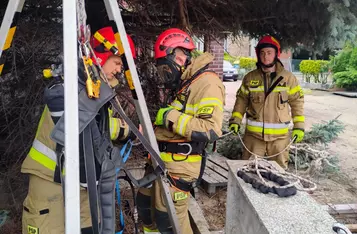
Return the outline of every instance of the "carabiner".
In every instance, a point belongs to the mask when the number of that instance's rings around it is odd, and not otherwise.
[[[188,146],[189,148],[188,152],[186,153],[177,153],[180,154],[186,156],[190,155],[192,152],[192,146],[188,143],[178,143],[179,146]]]

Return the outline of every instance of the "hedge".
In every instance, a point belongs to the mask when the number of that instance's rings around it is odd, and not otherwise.
[[[256,58],[245,57],[241,57],[240,60],[240,68],[243,68],[249,71],[254,69],[256,68],[256,64],[257,62]]]
[[[329,66],[330,62],[325,60],[302,60],[299,66],[300,67],[300,71],[303,75],[305,78],[306,82],[310,82],[311,81],[311,77],[314,77],[314,82],[317,83],[326,83],[327,81],[327,76],[323,73],[327,73],[329,69]],[[321,80],[320,78],[321,75]]]

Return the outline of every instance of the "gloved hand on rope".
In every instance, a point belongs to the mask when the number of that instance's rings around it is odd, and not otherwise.
[[[234,132],[233,133],[233,134],[238,135],[239,133],[240,125],[238,124],[233,123],[229,125],[229,130]]]
[[[293,129],[292,137],[295,138],[295,137],[297,138],[293,141],[296,143],[300,143],[303,140],[304,136],[304,130],[300,129]]]
[[[174,109],[173,107],[169,106],[168,107],[162,108],[161,107],[157,113],[156,118],[154,124],[157,126],[161,126],[165,125],[166,119],[167,114],[173,109]]]

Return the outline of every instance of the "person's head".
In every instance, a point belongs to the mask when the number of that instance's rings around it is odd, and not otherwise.
[[[274,66],[278,60],[280,56],[280,45],[279,43],[274,37],[270,36],[265,36],[261,38],[256,47],[256,53],[258,61],[258,65],[263,67],[264,68],[269,68]]]
[[[179,29],[175,28],[171,28],[161,33],[158,37],[156,42],[154,46],[155,57],[157,65],[158,72],[160,77],[162,78],[166,88],[173,89],[177,87],[181,76],[183,72],[191,62],[191,51],[195,49],[195,45],[191,37],[185,32]]]
[[[91,45],[98,60],[99,64],[97,64],[95,59],[92,59],[94,63],[102,67],[104,72],[108,79],[114,78],[115,74],[120,73],[122,69],[123,63],[121,58],[119,55],[115,55],[110,51],[99,41],[92,35],[91,41]],[[110,27],[105,27],[97,31],[100,35],[104,37],[106,41],[110,42],[113,45],[117,47],[117,45],[112,27],[108,26]],[[127,37],[132,54],[133,58],[136,59],[135,47],[132,38],[128,35]]]

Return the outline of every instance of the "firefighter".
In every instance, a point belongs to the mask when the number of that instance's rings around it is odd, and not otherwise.
[[[229,121],[229,129],[238,135],[244,114],[246,114],[246,124],[245,133],[243,141],[249,150],[255,154],[263,156],[267,156],[277,154],[282,151],[287,147],[290,141],[289,134],[289,124],[292,119],[294,126],[292,133],[292,138],[296,137],[295,142],[302,142],[304,135],[304,97],[303,92],[296,77],[290,72],[284,69],[283,65],[279,59],[280,55],[280,44],[273,36],[263,36],[256,46],[257,64],[257,69],[250,72],[243,78],[242,84],[237,92],[236,99],[232,115]],[[276,161],[279,165],[286,169],[288,167],[289,153],[288,149],[277,156],[270,159]],[[247,150],[243,150],[243,160],[249,159],[251,155]]]
[[[155,123],[155,133],[158,143],[161,158],[165,163],[169,173],[168,178],[171,185],[169,189],[175,206],[181,233],[192,234],[188,213],[189,195],[192,188],[202,175],[204,167],[203,160],[205,153],[204,149],[207,143],[217,140],[221,135],[225,90],[222,82],[216,73],[207,70],[208,65],[213,61],[213,56],[207,52],[192,60],[191,53],[195,48],[192,38],[182,30],[176,28],[172,28],[163,32],[157,39],[154,48],[157,70],[164,83],[166,95],[171,95],[168,104],[157,111]],[[137,195],[138,211],[144,225],[144,233],[173,233],[168,215],[157,180],[150,189],[141,188]]]
[[[22,229],[22,233],[41,234],[47,233],[60,234],[64,233],[64,210],[63,193],[61,185],[61,178],[58,160],[62,146],[54,142],[51,138],[51,134],[53,130],[63,114],[64,106],[64,97],[63,82],[59,83],[58,82],[47,87],[45,91],[45,101],[46,105],[41,117],[33,144],[27,156],[22,165],[21,173],[29,174],[29,184],[28,193],[23,203]],[[112,116],[110,108],[105,105],[101,109],[106,114],[102,115],[100,111],[94,116],[94,120],[99,123],[93,129],[99,130],[97,135],[93,133],[93,138],[92,145],[94,149],[97,146],[95,140],[121,142],[125,141],[132,136],[127,124],[120,119]],[[84,165],[84,141],[82,137],[83,131],[80,135],[80,181],[81,185],[80,198],[81,230],[82,234],[93,233],[87,191],[86,177]],[[91,43],[95,53],[101,65],[112,87],[119,83],[114,76],[122,71],[122,61],[120,57],[106,50],[96,39],[92,38]],[[111,27],[107,27],[98,30],[110,43],[115,44],[114,34]],[[82,67],[78,73],[79,88],[85,91],[85,75]],[[98,127],[103,121],[103,116],[109,119],[109,129]],[[97,161],[94,161],[98,180],[101,168]],[[135,58],[135,49],[132,41],[129,37],[132,53]],[[79,102],[80,113],[85,111],[86,106],[81,106],[81,102]],[[84,113],[85,117],[90,114]],[[97,151],[101,154],[100,150]]]

